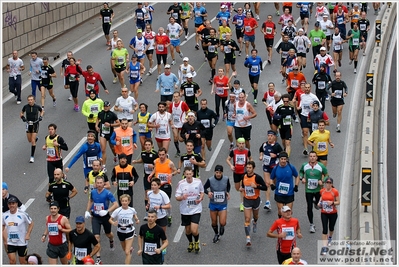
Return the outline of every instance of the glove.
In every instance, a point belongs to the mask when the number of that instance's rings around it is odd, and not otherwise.
[[[309,51],[309,48],[306,48],[306,53],[310,52]]]
[[[40,116],[39,119],[39,121],[42,121],[42,116]]]
[[[295,185],[294,187],[294,191],[297,192],[298,192],[298,185]]]
[[[67,260],[70,260],[72,256],[72,254],[73,253],[69,252],[68,253],[66,256]]]
[[[91,217],[92,217],[89,211],[85,211],[85,218],[88,219]]]
[[[270,187],[273,192],[276,188],[277,187],[273,184],[271,184]]]
[[[102,217],[106,216],[108,214],[108,210],[102,210],[98,212],[98,215]]]
[[[89,118],[93,118],[94,116],[94,114],[90,114],[89,117]]]
[[[27,121],[25,117],[23,115],[21,118],[23,122],[26,122]]]

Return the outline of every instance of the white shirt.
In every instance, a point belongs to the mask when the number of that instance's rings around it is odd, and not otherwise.
[[[137,213],[135,209],[131,207],[126,208],[128,209],[124,209],[121,207],[119,207],[115,210],[114,210],[111,216],[113,218],[118,222],[117,231],[121,233],[129,233],[135,230],[133,219],[134,217]]]
[[[171,113],[165,111],[163,115],[162,115],[158,112],[155,113],[150,117],[149,122],[157,124],[161,125],[160,126],[159,128],[155,128],[155,138],[163,139],[167,139],[170,138],[170,126],[169,121],[170,121],[172,117]]]
[[[314,101],[318,101],[319,102],[319,106],[320,110],[322,108],[322,104],[321,103],[315,94],[311,93],[307,94],[305,93],[301,95],[301,100],[300,107],[302,110],[301,115],[307,117],[309,113],[312,109],[312,104]]]
[[[165,205],[169,204],[170,202],[170,200],[168,196],[164,191],[160,190],[157,194],[150,190],[150,191],[147,192],[148,200],[149,198],[150,208],[154,208],[154,206]],[[157,219],[161,219],[165,217],[166,215],[166,210],[164,209],[158,209],[157,212]]]
[[[32,219],[30,217],[27,213],[17,209],[16,213],[12,215],[10,211],[4,212],[2,217],[3,225],[5,229],[7,236],[7,244],[15,246],[24,246],[28,245],[28,241],[25,238],[27,232],[28,226],[32,223]]]
[[[119,107],[117,108],[121,108],[124,110],[116,112],[119,120],[124,119],[122,118],[127,118],[128,120],[132,120],[134,115],[135,114],[130,113],[131,111],[137,103],[133,96],[128,96],[126,99],[121,96],[119,97],[118,97],[115,103],[115,106]]]
[[[21,75],[21,71],[18,69],[25,65],[24,64],[22,60],[23,59],[17,58],[15,61],[13,58],[9,58],[8,61],[8,65],[9,63],[10,69],[9,76],[12,77],[16,77],[17,75]]]
[[[167,28],[169,35],[170,40],[177,40],[179,39],[179,35],[180,31],[182,28],[179,24],[175,22],[173,25],[170,22],[167,26]]]
[[[176,189],[176,192],[175,197],[180,196],[187,195],[187,199],[180,201],[180,213],[183,215],[191,215],[202,212],[202,201],[198,204],[195,203],[195,200],[198,200],[201,192],[204,192],[204,188],[202,182],[199,178],[191,178],[193,179],[192,183],[188,183],[186,179],[181,180],[178,185]]]
[[[328,21],[321,20],[320,23],[321,30],[325,33],[326,36],[330,36],[333,32],[332,33],[333,29],[327,28],[330,27],[334,27],[334,26],[331,21],[332,20],[326,20]]]

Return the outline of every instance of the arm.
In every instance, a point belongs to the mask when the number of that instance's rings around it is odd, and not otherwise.
[[[78,192],[75,186],[71,191],[71,195],[70,193],[69,197],[71,200]]]
[[[136,183],[139,178],[139,174],[138,176],[137,172],[135,168],[132,168],[131,176],[132,175],[134,179],[134,185]]]

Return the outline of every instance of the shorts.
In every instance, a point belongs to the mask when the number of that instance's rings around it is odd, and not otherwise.
[[[226,210],[227,212],[227,204],[223,204],[211,203],[210,201],[209,206],[210,211],[222,211]]]
[[[309,18],[309,12],[305,13],[300,13],[300,17],[302,21],[303,20],[306,18]]]
[[[341,53],[343,50],[342,45],[340,50],[337,50],[333,49],[333,52],[336,53]]]
[[[155,137],[156,142],[170,141],[172,139],[169,138],[163,139]]]
[[[236,34],[236,38],[239,39],[239,38],[243,38],[244,34],[243,35],[242,29],[240,29],[236,28],[235,30]]]
[[[144,191],[145,190],[150,190],[151,188],[151,184],[152,183],[148,182],[148,178],[149,174],[145,174],[143,178]]]
[[[39,129],[39,123],[37,122],[38,123],[33,123],[33,125],[28,125],[27,123],[26,128],[26,133],[38,133]]]
[[[46,252],[47,256],[52,259],[63,258],[67,255],[68,251],[68,242],[64,242],[63,244],[59,245],[53,245],[49,243],[48,244]]]
[[[161,59],[163,63],[165,66],[167,63],[167,54],[156,54],[157,60],[157,65],[160,65],[161,63]]]
[[[273,169],[276,165],[272,165],[271,167],[271,165],[267,166],[263,165],[263,171],[269,173],[271,173]]]
[[[258,84],[260,75],[254,75],[256,76],[249,75],[249,80],[251,85],[254,84]]]
[[[195,23],[195,28],[199,28],[202,24],[203,25],[202,23],[199,24]]]
[[[111,225],[108,220],[109,220],[110,216],[108,213],[107,215],[106,215],[102,217],[96,216],[92,216],[92,233],[95,235],[100,235],[101,227],[102,224],[105,234],[107,234],[111,233]]]
[[[7,254],[16,253],[17,253],[19,257],[23,257],[27,255],[27,245],[23,246],[19,246],[9,245],[8,243],[7,248]]]
[[[245,127],[234,127],[235,135],[236,139],[243,137],[246,141],[251,140],[251,133],[252,125]]]
[[[290,258],[291,258],[291,253],[283,253],[279,250],[277,250],[277,256],[279,264],[281,264],[286,260]]]
[[[104,34],[105,35],[109,35],[110,31],[111,25],[110,23],[103,23],[102,26]]]
[[[288,204],[294,202],[294,195],[290,196],[286,195],[281,195],[275,194],[274,196],[274,200],[278,203]]]
[[[161,101],[165,102],[168,101],[172,102],[173,98],[173,95],[161,95]]]
[[[174,47],[180,46],[180,39],[176,39],[178,40],[170,40],[170,45],[172,45]]]
[[[243,204],[245,209],[249,209],[258,210],[260,206],[261,202],[261,198],[259,197],[256,199],[248,199],[244,196],[243,200]]]
[[[233,177],[234,183],[239,183],[243,180],[244,174],[238,174],[233,172]]]
[[[108,141],[109,141],[111,136],[111,134],[105,134],[100,132],[100,137],[107,139],[105,140]]]
[[[322,160],[327,161],[327,159],[328,155],[324,155],[320,156],[318,154],[318,159],[316,160],[320,162]]]
[[[185,215],[181,214],[181,226],[187,226],[191,225],[191,223],[199,224],[201,215],[201,213],[195,213],[197,214],[189,215]]]
[[[59,209],[59,214],[60,214],[68,218],[69,220],[70,216],[71,210],[70,206],[62,208]]]
[[[199,154],[201,153],[201,150],[202,146],[198,146],[194,147],[194,151],[193,149],[194,153]]]
[[[361,42],[366,42],[367,41],[368,33],[367,32],[363,32],[363,34],[361,31],[361,37],[364,37],[364,41],[361,40],[363,39],[360,39]]]
[[[297,57],[301,57],[306,58],[306,53],[297,53]]]
[[[126,66],[115,65],[115,70],[118,74],[119,73],[123,72],[126,68]]]
[[[236,58],[232,57],[225,57],[224,60],[224,64],[228,64],[235,65],[236,61]]]
[[[353,46],[355,45],[349,45],[349,50],[350,52],[354,52],[356,50],[360,50],[360,49],[359,45]]]
[[[345,104],[344,101],[345,100],[341,98],[341,99],[333,97],[332,97],[330,101],[332,106],[335,107],[340,106]]]
[[[307,117],[304,116],[300,114],[299,117],[300,115],[300,122],[301,128],[309,128],[310,130],[311,126],[311,123],[307,121]]]
[[[247,43],[248,42],[254,43],[255,41],[255,35],[245,35],[244,33],[244,39]]]
[[[205,138],[205,140],[210,141],[212,140],[213,134],[213,128],[210,128],[203,130],[201,134],[201,138]]]
[[[283,127],[279,129],[281,139],[286,140],[287,140],[291,141],[292,135],[292,127]]]
[[[154,49],[149,49],[146,51],[146,55],[152,54],[151,55],[154,53]]]
[[[127,240],[132,239],[134,237],[135,231],[134,229],[132,232],[126,233],[122,233],[117,231],[117,234],[118,238],[121,242]]]
[[[138,56],[140,55],[137,55],[137,59],[140,60],[144,58],[145,58],[145,54],[141,54],[143,55]]]
[[[170,199],[171,197],[172,189],[172,185],[170,184],[165,184],[161,185],[160,189],[165,192],[168,196]]]
[[[327,35],[329,36],[326,35],[326,39],[328,41],[332,40],[331,35]]]
[[[42,84],[39,86],[46,88],[48,90],[54,89],[53,88],[53,84]]]
[[[156,224],[162,227],[166,227],[168,223],[167,217],[166,216],[162,218],[156,220]]]
[[[214,53],[207,53],[206,56],[208,60],[209,61],[210,61],[214,58],[216,57],[217,60],[218,58],[218,54]]]
[[[135,84],[140,82],[140,78],[134,79],[129,78],[129,83],[131,84]]]
[[[226,120],[226,126],[233,127],[234,127],[235,121],[232,121]]]
[[[283,65],[283,64],[286,58],[281,57],[281,66],[286,67],[284,66]]]
[[[150,140],[152,136],[152,132],[148,131],[150,132],[143,133],[139,133],[139,137],[145,136],[143,137],[147,138],[150,138]]]
[[[264,38],[264,41],[267,48],[272,48],[274,43],[274,39],[270,39]]]
[[[198,103],[196,103],[190,104],[186,102],[191,111],[198,111]]]

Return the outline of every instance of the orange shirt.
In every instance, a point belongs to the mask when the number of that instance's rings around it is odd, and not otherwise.
[[[164,184],[171,184],[171,178],[172,171],[169,165],[170,161],[170,159],[166,159],[164,163],[161,163],[159,158],[158,158],[154,160],[155,166],[155,173],[154,177],[160,178],[162,186]]]
[[[282,253],[291,253],[291,251],[295,246],[296,248],[296,235],[297,229],[299,229],[300,228],[298,219],[294,218],[292,218],[288,221],[282,218],[275,220],[273,224],[270,229],[273,233],[276,229],[278,234],[283,233],[281,232],[286,232],[287,234],[285,238],[278,238],[276,249]]]
[[[306,83],[306,79],[303,73],[299,72],[295,75],[296,74],[292,71],[293,72],[289,72],[287,76],[287,85],[291,87],[291,89],[292,89],[296,90],[300,88],[300,85],[301,81],[305,81]]]
[[[326,201],[335,201],[339,194],[338,190],[334,188],[331,189],[331,191],[326,191],[326,189],[324,188],[320,190],[320,201],[322,205],[322,207],[321,212],[324,213],[328,214],[337,213],[337,210],[335,205],[327,205]]]
[[[291,2],[282,2],[283,7],[292,7],[293,5],[293,3]]]
[[[245,174],[242,182],[244,186],[244,196],[246,199],[250,199],[254,200],[258,198],[260,193],[260,189],[256,189],[251,186],[251,183],[253,183],[257,184],[256,181],[257,174],[254,174],[250,177],[249,178],[247,174]]]

